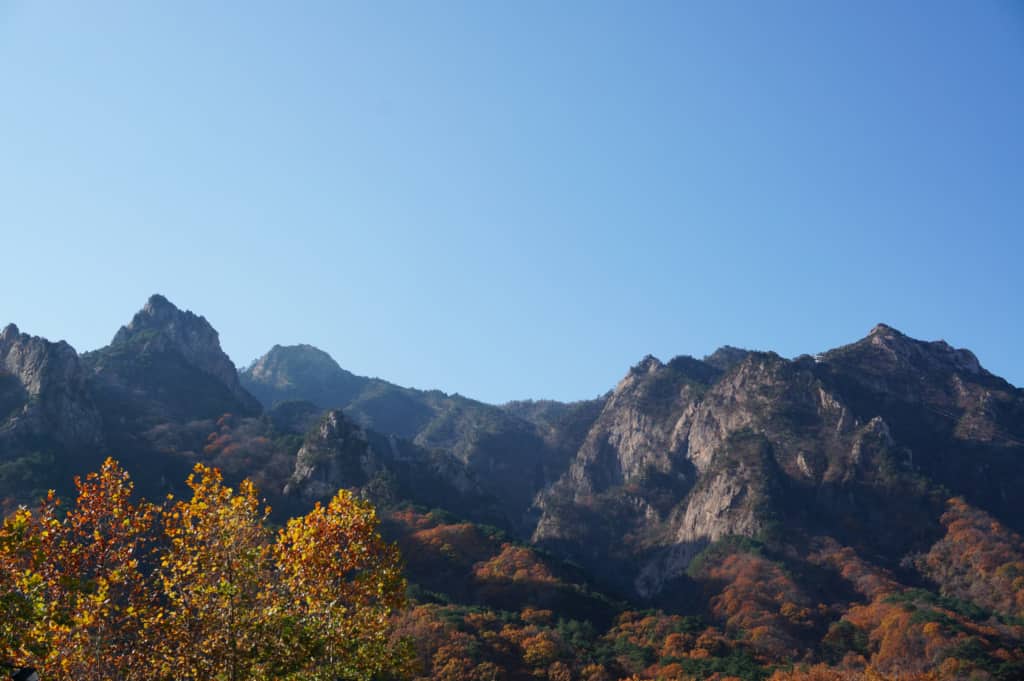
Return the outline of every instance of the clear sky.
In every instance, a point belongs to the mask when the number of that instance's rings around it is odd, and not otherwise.
[[[37,2],[0,0],[0,321],[87,350],[104,345],[154,291],[210,319],[235,363],[246,364],[276,343],[312,342],[354,372],[495,401],[526,397],[587,398],[608,390],[643,355],[707,354],[723,343],[800,355],[856,340],[881,320],[915,336],[973,348],[988,369],[1024,385],[1024,2],[985,2],[524,2]]]

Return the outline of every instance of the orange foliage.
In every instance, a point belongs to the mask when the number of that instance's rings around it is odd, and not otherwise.
[[[503,619],[492,612],[476,610],[465,612],[454,606],[419,605],[397,616],[393,635],[410,639],[415,647],[420,664],[416,679],[481,681],[546,678],[550,681],[571,681],[577,677],[584,681],[611,681],[610,676],[601,677],[599,666],[591,668],[584,674],[573,667],[581,661],[573,658],[573,652],[549,624],[538,621],[545,618],[544,611],[524,610],[533,622],[523,618]]]
[[[520,616],[523,621],[532,624],[550,624],[553,620],[553,611],[545,609],[536,609],[528,607],[521,611]]]
[[[936,543],[922,561],[922,570],[940,584],[943,594],[970,601],[1006,615],[1024,616],[1024,539],[1004,526],[986,513],[969,505],[961,497],[947,501],[948,509],[941,519],[947,533],[942,540]]]
[[[801,641],[817,624],[818,610],[810,599],[779,565],[761,556],[749,553],[732,553],[719,562],[705,566],[702,577],[712,585],[722,584],[721,590],[710,601],[711,614],[724,622],[729,631],[746,631],[753,646],[771,659],[790,659],[803,653]]]
[[[1000,647],[1001,641],[1008,639],[1020,641],[1024,632],[1024,628],[989,622],[983,623],[975,622],[959,613],[934,602],[922,592],[906,591],[899,595],[879,598],[867,604],[852,606],[842,619],[868,634],[870,665],[884,674],[897,675],[934,673],[937,679],[953,679],[977,669],[977,660],[962,660],[955,657],[957,651],[966,644],[994,659],[1024,663],[1024,651],[1018,645],[1012,654]]]
[[[0,601],[15,615],[9,623],[7,611],[0,626],[0,645],[4,658],[37,667],[53,678],[100,679],[111,674],[127,679],[144,678],[148,664],[144,622],[156,605],[139,563],[148,542],[155,511],[151,505],[131,501],[133,486],[127,473],[112,459],[106,459],[99,473],[89,474],[85,480],[74,478],[78,493],[74,505],[63,514],[60,501],[51,492],[35,516],[23,509],[5,521],[0,537],[0,561],[7,578],[0,577]]]
[[[499,554],[477,564],[474,569],[476,579],[482,581],[505,581],[555,584],[559,582],[547,566],[541,561],[535,552],[528,548],[508,543],[504,543]]]
[[[443,524],[430,524],[414,518],[412,526],[417,529],[400,539],[399,543],[411,566],[427,571],[438,568],[438,563],[447,564],[447,568],[457,567],[468,570],[476,563],[491,556],[494,546],[472,523]]]
[[[616,624],[604,637],[610,641],[622,640],[641,648],[665,649],[668,645],[669,638],[672,637],[672,644],[681,654],[693,646],[684,646],[685,641],[692,641],[694,635],[683,632],[688,626],[686,618],[676,615],[668,615],[661,613],[644,613],[633,611],[625,611],[619,615]],[[684,657],[680,655],[664,655],[664,657]]]
[[[379,537],[374,509],[342,491],[325,507],[316,506],[308,515],[292,519],[274,538],[252,482],[244,481],[236,490],[224,485],[220,472],[198,464],[187,481],[193,493],[191,500],[165,504],[160,511],[149,503],[132,501],[133,486],[126,472],[108,458],[100,472],[75,481],[79,495],[65,513],[51,491],[35,515],[24,508],[0,525],[0,661],[38,667],[42,679],[153,681],[188,678],[252,679],[336,678],[340,672],[360,681],[401,669],[405,647],[394,647],[388,637],[388,616],[405,601],[397,553]]]
[[[786,671],[778,670],[767,681],[938,681],[939,677],[932,673],[919,673],[901,674],[897,676],[886,676],[872,669],[861,671],[853,671],[833,668],[820,664],[811,667]]]

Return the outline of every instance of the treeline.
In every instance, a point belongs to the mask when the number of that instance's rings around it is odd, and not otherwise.
[[[134,500],[130,476],[110,458],[98,472],[76,481],[77,497],[68,507],[51,492],[34,511],[22,507],[5,519],[0,534],[0,661],[37,668],[44,679],[69,681],[219,679],[234,681],[272,679],[368,679],[403,673],[408,653],[390,637],[390,615],[405,604],[405,586],[397,548],[381,539],[374,507],[342,490],[325,506],[319,505],[275,531],[267,524],[270,509],[262,504],[253,483],[244,481],[235,489],[224,484],[220,471],[199,464],[187,481],[193,495],[187,501],[169,497],[160,504]]]

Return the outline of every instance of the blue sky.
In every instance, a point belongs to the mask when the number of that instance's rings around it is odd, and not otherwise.
[[[586,398],[606,391],[643,355],[705,354],[725,343],[795,355],[851,342],[882,320],[912,335],[973,348],[988,368],[1024,386],[1021,256],[1024,237],[1024,6],[1014,2],[299,2],[0,2],[0,320],[85,350],[103,346],[153,291],[210,319],[235,363],[244,365],[276,343],[312,342],[352,371],[496,401],[525,397]]]

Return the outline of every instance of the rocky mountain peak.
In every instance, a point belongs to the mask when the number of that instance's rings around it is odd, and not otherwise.
[[[14,324],[9,324],[0,334],[0,435],[20,434],[43,439],[74,448],[94,446],[101,442],[101,423],[99,415],[87,393],[86,380],[78,355],[66,342],[50,342],[44,338],[22,334]]]
[[[630,369],[630,373],[636,375],[652,373],[663,367],[663,363],[656,357],[650,354],[643,357],[639,362]]]
[[[315,374],[331,374],[344,371],[336,361],[326,352],[310,344],[287,345],[275,345],[264,355],[253,362],[245,373],[253,380],[273,383],[279,386],[290,385],[296,377],[292,375],[296,372]]]
[[[142,310],[145,313],[151,316],[170,316],[180,312],[180,310],[164,296],[160,294],[153,294],[147,301]]]
[[[361,428],[344,417],[343,413],[339,410],[331,410],[324,414],[315,432],[321,441],[326,441],[342,439],[353,436],[361,440],[365,440],[365,434]]]
[[[210,376],[227,389],[237,403],[232,409],[255,413],[259,411],[258,402],[241,386],[236,366],[221,348],[218,332],[204,317],[179,308],[162,295],[154,294],[128,324],[119,329],[108,348],[90,354],[109,357],[113,354],[127,358],[147,356],[175,356],[188,365]],[[109,362],[99,362],[108,370],[113,369]],[[171,366],[161,361],[162,366]]]
[[[39,396],[50,382],[81,381],[78,357],[73,348],[63,341],[54,343],[43,338],[20,333],[17,326],[10,324],[0,334],[0,371],[6,370],[18,378],[30,395]]]
[[[325,413],[318,424],[307,436],[296,456],[295,469],[284,490],[286,494],[298,494],[311,501],[330,497],[339,487],[362,485],[373,471],[370,459],[372,452],[364,431],[344,417],[340,410],[332,410]]]
[[[216,346],[216,350],[220,351],[218,334],[205,318],[188,311],[182,311],[161,294],[153,294],[128,324],[120,328],[113,340],[113,344],[128,343],[141,340],[148,343],[155,340],[154,336],[159,336],[159,340],[183,346]]]
[[[292,345],[275,345],[265,354],[256,360],[239,375],[243,386],[268,406],[284,401],[306,399],[323,408],[345,407],[368,382],[344,370],[327,352],[308,344]]]
[[[881,337],[897,337],[895,336],[905,337],[904,334],[890,325],[880,322],[872,328],[868,335],[870,337],[880,336]]]
[[[703,358],[704,363],[712,366],[722,371],[727,371],[744,360],[750,354],[749,350],[727,345],[717,349],[712,353]]]
[[[884,323],[879,323],[869,332],[868,336],[852,345],[832,351],[826,355],[835,355],[851,349],[855,351],[859,348],[872,349],[878,359],[899,370],[955,372],[978,375],[985,373],[977,358],[970,350],[953,347],[944,340],[929,341],[917,340]]]

